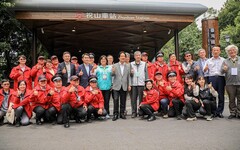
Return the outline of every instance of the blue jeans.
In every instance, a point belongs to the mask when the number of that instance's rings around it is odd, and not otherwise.
[[[168,110],[169,100],[167,98],[164,98],[160,100],[160,105],[159,110],[160,108],[165,116],[168,112]]]

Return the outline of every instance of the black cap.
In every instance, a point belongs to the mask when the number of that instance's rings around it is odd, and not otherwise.
[[[45,80],[46,82],[47,79],[45,75],[41,75],[38,77],[38,81],[44,81]]]
[[[159,52],[156,57],[156,58],[159,57],[163,57],[164,55],[164,53],[160,52]]]
[[[172,71],[173,72],[169,72],[167,75],[167,77],[172,77],[177,76],[176,72]]]
[[[88,79],[89,83],[91,82],[96,83],[97,81],[97,77],[96,76],[93,76],[89,77],[89,81]]]
[[[62,80],[62,79],[61,75],[57,74],[53,76],[51,80],[52,80],[52,82],[58,81]]]
[[[39,56],[38,59],[45,59],[45,57],[43,56]]]
[[[155,76],[158,75],[162,75],[162,73],[161,72],[157,72],[156,71]]]
[[[145,83],[149,82],[153,83],[153,80],[149,79],[147,79],[146,78]]]
[[[74,75],[70,77],[70,81],[74,81],[78,79],[79,79],[77,75]]]
[[[143,56],[148,56],[148,53],[147,52],[143,52],[142,55]]]
[[[55,56],[57,55],[53,55],[52,57],[51,55],[51,60],[53,60],[59,57]]]
[[[72,56],[71,60],[77,60],[79,59],[75,56]]]
[[[89,53],[89,57],[92,58],[96,57],[95,56],[95,54],[93,53]]]

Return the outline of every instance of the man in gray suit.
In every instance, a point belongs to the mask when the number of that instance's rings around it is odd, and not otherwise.
[[[126,119],[126,116],[124,114],[126,107],[126,95],[128,88],[130,72],[129,64],[128,66],[125,62],[126,56],[125,52],[121,51],[119,54],[119,63],[114,64],[112,68],[112,76],[114,77],[113,80],[113,87],[112,85],[113,93],[114,105],[114,109],[113,113],[114,115],[112,120],[115,121],[118,119],[119,115],[119,96],[120,98],[120,118],[125,119]]]
[[[197,70],[198,76],[202,76],[204,77],[206,82],[208,82],[208,71],[206,72],[203,71],[204,68],[203,68],[205,64],[208,59],[206,57],[206,53],[205,49],[199,49],[198,52],[199,59],[196,61],[197,65],[195,68]]]

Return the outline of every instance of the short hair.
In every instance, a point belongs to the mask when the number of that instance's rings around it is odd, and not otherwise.
[[[238,55],[238,47],[235,45],[228,45],[225,49],[225,50],[228,55],[228,51],[231,49],[235,49]]]
[[[139,51],[135,51],[134,54],[134,56],[138,54],[142,55],[141,54],[141,52]]]
[[[108,56],[107,54],[107,59],[109,57],[113,57],[113,56],[109,54]]]
[[[2,80],[1,83],[1,84],[5,82],[9,82],[10,84],[10,80],[6,78]]]
[[[130,57],[131,55],[127,52],[125,52],[126,56],[126,57]]]
[[[83,53],[82,55],[82,59],[84,56],[89,56],[89,53]]]
[[[170,53],[169,55],[169,59],[172,55],[175,55],[175,53]]]
[[[205,51],[206,53],[206,50],[202,48],[198,50],[198,53],[202,52],[200,51]]]
[[[118,56],[120,59],[121,54],[124,54],[126,58],[126,53],[124,51],[120,51]]]
[[[48,59],[44,62],[45,66],[47,63],[51,63],[52,65],[52,61],[49,59]]]
[[[106,64],[108,64],[107,56],[105,55],[101,55],[98,62],[100,66],[101,64],[101,60],[104,59],[106,60]]]
[[[63,53],[63,56],[67,54],[71,55],[70,52],[66,51]]]

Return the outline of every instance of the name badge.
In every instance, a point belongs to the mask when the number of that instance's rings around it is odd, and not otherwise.
[[[238,72],[237,68],[231,68],[231,75],[237,75],[238,73],[236,72]]]
[[[107,75],[105,74],[104,73],[102,77],[104,81],[105,80],[107,79]]]

